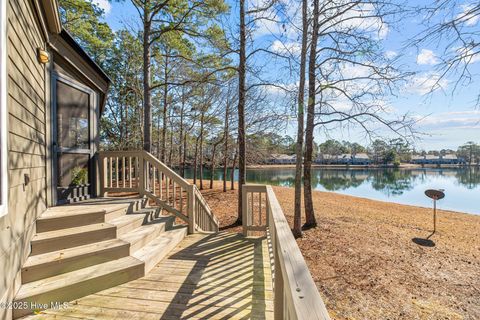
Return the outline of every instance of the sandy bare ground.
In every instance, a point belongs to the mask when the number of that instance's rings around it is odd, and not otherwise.
[[[432,223],[432,212],[428,209],[322,192],[314,192],[315,206],[319,227],[305,232],[303,238],[298,240],[298,244],[305,258],[319,290],[333,319],[480,319],[480,216],[439,210],[437,232],[431,239],[435,242],[435,247],[422,247],[411,241],[414,237],[425,238],[430,234]],[[216,181],[214,189],[201,191],[224,228],[236,232],[240,231],[240,227],[229,227],[236,219],[236,191],[221,192],[221,183]],[[275,187],[275,191],[288,219],[292,224],[294,189]]]

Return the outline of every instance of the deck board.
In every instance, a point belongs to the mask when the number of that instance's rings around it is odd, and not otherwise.
[[[73,301],[67,308],[58,310],[51,309],[43,311],[41,314],[28,317],[28,319],[200,319],[273,319],[273,297],[270,259],[265,239],[245,239],[242,235],[222,232],[214,235],[189,235],[172,251],[166,259],[157,265],[144,277]]]

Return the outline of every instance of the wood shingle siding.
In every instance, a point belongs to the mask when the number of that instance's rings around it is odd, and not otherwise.
[[[45,66],[37,62],[37,48],[45,48],[46,40],[42,31],[35,8],[31,0],[7,0],[7,15],[8,19],[7,30],[7,83],[8,93],[7,97],[8,127],[8,172],[9,204],[7,214],[0,218],[0,283],[0,302],[10,302],[19,287],[18,276],[21,265],[28,255],[30,250],[29,243],[31,236],[34,231],[34,220],[46,210],[46,124],[45,103],[46,99]],[[3,308],[0,311],[0,319],[8,318],[10,311]],[[30,183],[25,185],[25,175],[29,175]]]

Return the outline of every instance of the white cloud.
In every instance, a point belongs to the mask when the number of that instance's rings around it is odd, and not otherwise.
[[[397,52],[390,50],[389,50],[384,53],[386,54],[384,54],[387,59],[392,59],[396,57],[398,55]]]
[[[444,78],[441,78],[439,74],[430,72],[416,75],[412,77],[409,83],[406,88],[408,92],[414,93],[422,95],[432,92],[439,89],[445,90],[448,85],[448,80]]]
[[[379,17],[376,7],[372,4],[359,4],[357,6],[340,15],[337,19],[332,19],[331,23],[336,24],[335,29],[347,28],[348,29],[352,28],[365,31],[372,33],[372,37],[381,40],[385,39],[389,32],[389,25]],[[343,10],[341,7],[340,9],[332,9],[330,14],[333,15],[338,14],[334,11]],[[334,8],[338,8],[338,3],[334,2],[330,5]]]
[[[480,14],[478,13],[478,9],[475,5],[469,4],[471,5],[461,5],[462,11],[460,14],[458,14],[456,18],[463,22],[467,26],[475,26],[480,20]]]
[[[102,9],[104,10],[105,15],[108,15],[111,11],[111,5],[109,1],[107,0],[93,0],[92,2]]]
[[[369,62],[365,62],[366,65],[358,65],[349,63],[345,63],[341,65],[340,70],[340,72],[344,78],[352,79],[357,78],[363,78],[367,77],[372,74],[372,69],[366,66]]]
[[[279,40],[275,40],[272,44],[271,46],[271,50],[279,54],[287,55],[289,54],[296,55],[300,54],[301,50],[301,44],[297,42],[285,42],[285,43]]]
[[[417,58],[417,64],[422,65],[433,65],[438,63],[439,61],[437,57],[433,52],[433,51],[426,49],[422,49],[418,55]]]
[[[450,129],[466,129],[473,128],[478,129],[480,126],[480,112],[462,111],[457,112],[446,112],[424,117],[417,116],[418,122],[418,126],[422,129],[443,129],[441,130]]]

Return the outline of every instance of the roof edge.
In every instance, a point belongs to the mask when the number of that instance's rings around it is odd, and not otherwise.
[[[94,61],[76,41],[69,32],[64,29],[62,29],[60,33],[60,37],[64,40],[88,63],[97,73],[101,75],[104,80],[108,83],[112,83],[112,80],[110,78],[100,66]]]
[[[59,14],[58,9],[58,5],[57,0],[41,0],[46,16],[46,19],[49,31],[53,33],[60,34],[62,30],[62,28]]]

